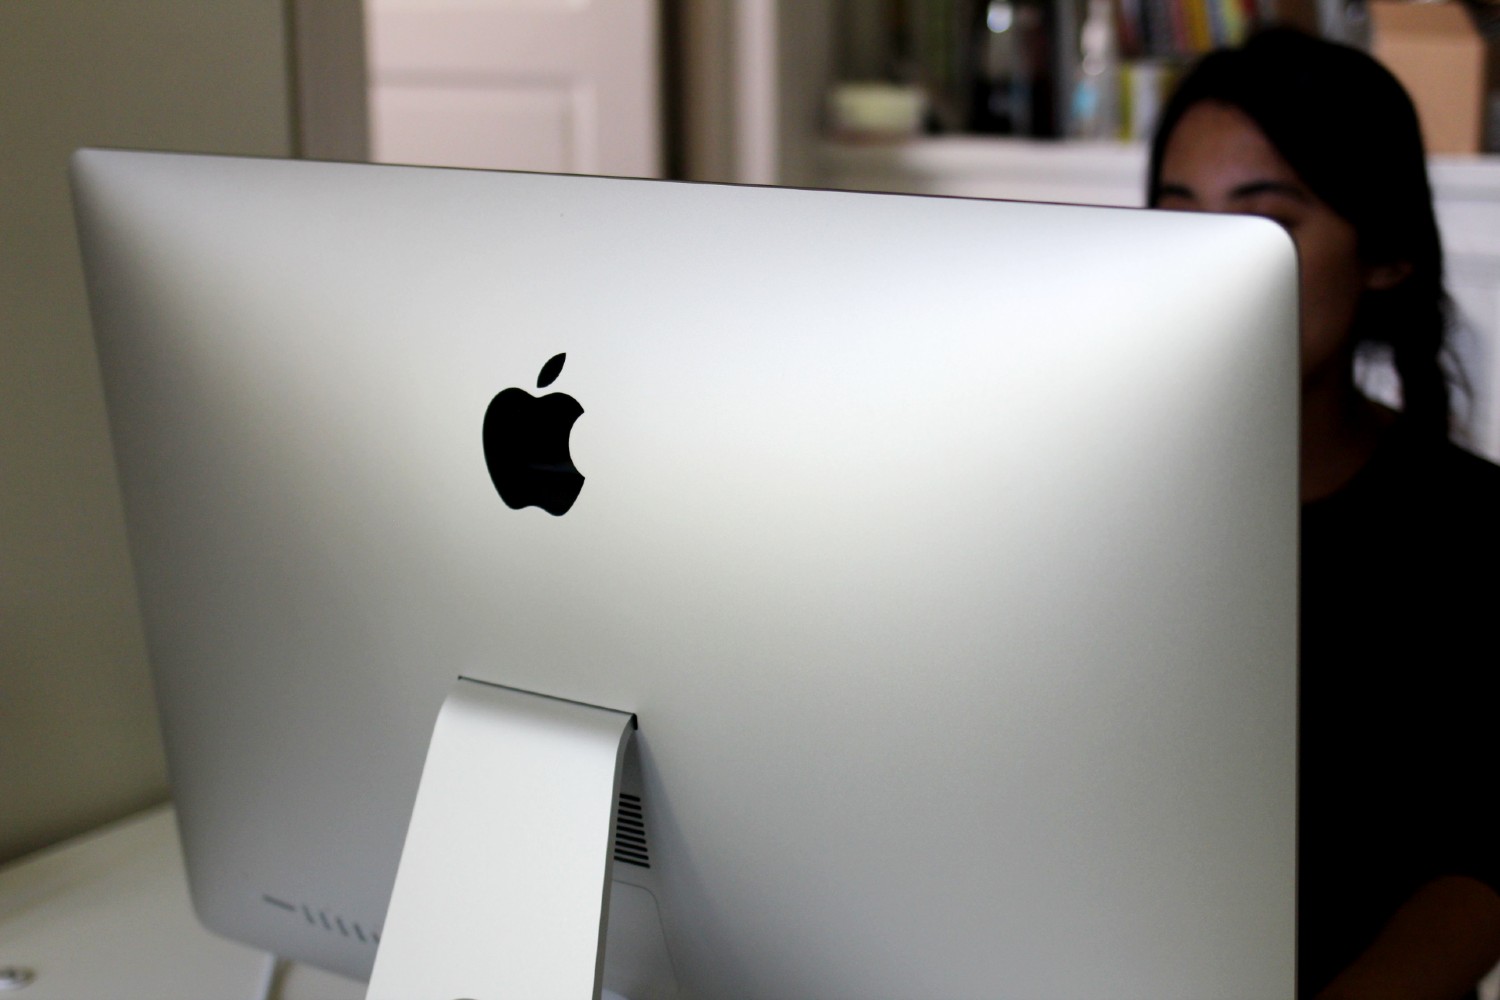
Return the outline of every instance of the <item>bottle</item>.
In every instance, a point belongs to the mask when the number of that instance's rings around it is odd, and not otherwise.
[[[978,19],[973,31],[973,88],[968,126],[969,131],[981,133],[1009,134],[1016,131],[1018,114],[1015,100],[1017,59],[1016,46],[1015,5],[1009,0],[992,0],[977,7]]]
[[[1080,33],[1080,57],[1070,112],[1069,134],[1079,138],[1096,139],[1119,138],[1121,129],[1119,90],[1120,74],[1118,51],[1111,0],[1089,0],[1086,17]]]
[[[1042,137],[1058,135],[1058,117],[1056,113],[1052,5],[1046,0],[993,0],[978,7],[978,22],[974,28],[973,89],[969,126],[970,131]]]

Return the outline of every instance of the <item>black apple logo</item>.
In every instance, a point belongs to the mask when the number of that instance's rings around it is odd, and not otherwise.
[[[498,393],[489,404],[483,423],[483,447],[490,476],[502,500],[513,509],[536,505],[556,517],[568,512],[585,482],[569,454],[569,435],[583,408],[572,396],[556,392],[538,398],[514,386]],[[550,385],[560,374],[567,355],[559,353],[542,367],[536,384],[539,389]]]

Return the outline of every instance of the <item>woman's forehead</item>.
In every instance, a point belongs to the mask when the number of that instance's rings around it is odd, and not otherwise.
[[[1274,182],[1300,189],[1305,187],[1296,173],[1250,116],[1235,106],[1213,101],[1202,101],[1189,108],[1178,121],[1168,139],[1162,160],[1160,182],[1195,186],[1211,184],[1220,189],[1231,189],[1245,185]]]

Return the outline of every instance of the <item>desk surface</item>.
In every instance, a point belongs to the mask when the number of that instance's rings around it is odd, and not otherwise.
[[[6,1000],[237,1000],[258,997],[270,960],[266,954],[215,936],[199,926],[192,912],[171,808],[162,806],[0,868],[0,967],[23,966],[36,972],[33,984],[13,992],[0,992]],[[364,984],[302,966],[292,966],[283,978],[280,1000],[357,1000],[364,996]]]
[[[0,993],[4,1000],[247,1000],[257,997],[267,971],[268,955],[210,934],[198,924],[192,912],[171,808],[164,805],[0,868],[0,967],[23,966],[36,972],[36,981],[22,990]],[[294,964],[283,978],[279,1000],[363,1000],[366,984]],[[1499,967],[1482,986],[1481,997],[1500,998]]]

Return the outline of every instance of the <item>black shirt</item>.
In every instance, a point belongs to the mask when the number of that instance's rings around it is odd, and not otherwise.
[[[1448,874],[1470,875],[1500,889],[1500,830],[1492,823],[1499,791],[1494,723],[1500,716],[1494,629],[1500,617],[1500,469],[1442,440],[1425,439],[1398,427],[1346,489],[1302,508],[1300,824],[1299,847],[1299,996],[1310,997],[1367,948],[1396,909],[1423,883]]]

